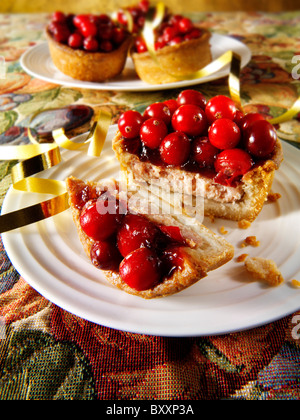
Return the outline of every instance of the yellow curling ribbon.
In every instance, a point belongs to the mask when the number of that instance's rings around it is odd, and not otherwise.
[[[56,180],[39,178],[30,176],[53,167],[61,162],[60,148],[76,151],[84,146],[89,145],[88,152],[88,156],[100,156],[107,134],[111,121],[111,114],[101,111],[96,117],[91,129],[84,142],[77,143],[69,139],[66,135],[64,129],[53,130],[52,134],[55,142],[42,144],[37,143],[28,128],[28,134],[30,141],[34,144],[15,146],[1,146],[1,160],[23,160],[13,167],[12,172],[13,188],[23,192],[27,192],[44,193],[54,195],[54,197],[37,204],[6,214],[0,215],[0,233],[5,232],[31,224],[40,221],[57,214],[65,210],[69,207],[68,198],[64,182]]]

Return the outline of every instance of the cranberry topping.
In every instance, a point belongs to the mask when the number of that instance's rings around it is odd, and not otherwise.
[[[146,121],[151,121],[148,112],[156,110],[157,114],[167,105],[171,115],[171,124],[167,125],[167,133],[164,137],[149,133],[145,141],[141,128],[135,131],[133,139],[123,138],[123,146],[126,151],[136,154],[141,161],[149,161],[155,165],[167,165],[178,166],[187,171],[198,172],[220,184],[236,186],[244,174],[257,164],[262,164],[263,159],[271,158],[275,149],[276,135],[275,128],[267,120],[268,116],[257,113],[244,114],[237,108],[231,99],[221,95],[211,98],[205,106],[206,99],[199,91],[188,89],[181,92],[176,99],[172,99],[162,102],[160,108],[157,102],[148,106],[145,114]],[[240,150],[241,166],[237,163],[236,152],[230,152],[231,149]]]
[[[168,133],[167,127],[163,120],[160,120],[155,118],[151,118],[146,120],[141,127],[140,132],[140,137],[143,144],[151,149],[156,149],[161,143]]]
[[[128,33],[125,29],[121,27],[106,14],[98,15],[87,14],[67,15],[61,12],[54,12],[49,26],[49,30],[54,39],[60,43],[66,44],[71,48],[84,50],[88,52],[110,52],[118,48],[124,41],[128,34]]]
[[[148,106],[143,114],[144,118],[155,118],[163,121],[168,126],[171,120],[171,113],[169,108],[165,103],[161,102],[157,102],[152,104]]]
[[[240,130],[237,124],[233,121],[229,119],[225,118],[221,118],[214,121],[210,127],[209,132],[209,139],[212,145],[220,149],[228,149],[235,148],[238,144],[240,142],[241,136]]]
[[[258,158],[264,158],[270,155],[274,148],[276,142],[277,136],[276,131],[272,125],[272,124],[265,120],[257,120],[251,124],[249,128],[246,130],[244,140],[246,150],[254,156]]]
[[[161,143],[159,148],[161,157],[164,163],[171,165],[181,165],[187,162],[190,152],[191,145],[188,137],[184,132],[177,131],[167,135]]]
[[[88,236],[94,240],[106,240],[116,232],[118,225],[118,220],[116,214],[112,214],[107,211],[107,202],[100,200],[93,200],[86,203],[81,213],[80,220],[80,224],[82,229],[86,234]]]
[[[125,111],[120,117],[118,123],[118,127],[123,137],[128,138],[134,138],[138,136],[139,136],[140,130],[141,127],[144,121],[144,119],[140,113],[136,111],[130,110],[129,111]]]
[[[119,230],[117,236],[117,244],[119,249],[121,253],[124,257],[131,252],[136,249],[142,247],[149,247],[155,246],[159,235],[159,231],[157,227],[147,219],[141,215],[127,214],[124,218],[123,222]]]
[[[117,270],[122,258],[114,241],[105,240],[107,241],[97,241],[93,244],[91,249],[90,256],[92,262],[97,268],[105,270]]]
[[[123,281],[129,286],[139,291],[150,289],[156,286],[160,282],[161,278],[161,273],[160,260],[155,253],[151,250],[147,248],[138,248],[127,255],[123,260],[120,265],[119,270],[120,275]]]
[[[216,119],[221,118],[226,118],[234,120],[236,115],[237,109],[235,104],[233,100],[223,95],[217,95],[209,100],[206,106],[205,111],[209,124],[212,124]]]
[[[207,128],[207,120],[204,111],[199,106],[191,104],[184,104],[177,109],[174,113],[172,117],[172,125],[174,130],[183,132],[189,136],[197,136],[202,135],[206,132]]]

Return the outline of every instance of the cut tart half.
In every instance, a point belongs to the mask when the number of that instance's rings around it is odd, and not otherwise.
[[[283,159],[282,148],[274,127],[264,116],[257,113],[242,114],[236,107],[233,101],[225,96],[219,95],[207,102],[202,94],[195,90],[185,90],[175,99],[149,105],[143,115],[133,111],[127,111],[121,115],[118,124],[118,131],[113,141],[113,149],[122,169],[127,175],[129,182],[142,183],[150,187],[160,187],[164,195],[168,193],[175,194],[180,193],[189,198],[188,202],[201,203],[204,215],[238,221],[243,220],[254,221],[262,209],[272,185],[274,176]]]
[[[232,259],[234,254],[233,246],[198,222],[179,214],[148,214],[145,209],[149,209],[149,201],[145,202],[143,198],[120,188],[120,184],[114,180],[98,183],[86,182],[69,176],[66,182],[73,219],[77,229],[80,240],[87,256],[96,267],[102,270],[107,280],[113,285],[130,294],[136,295],[146,299],[168,296],[178,292],[192,285],[207,275],[209,271],[216,269]]]

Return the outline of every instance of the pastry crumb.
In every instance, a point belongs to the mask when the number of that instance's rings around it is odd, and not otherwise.
[[[242,254],[236,258],[236,261],[239,262],[244,262],[245,260],[248,256],[248,254]]]
[[[242,242],[241,247],[251,246],[254,247],[259,247],[260,245],[260,241],[257,240],[256,236],[249,236]]]
[[[259,257],[247,257],[244,263],[246,270],[256,279],[261,280],[265,282],[269,285],[275,287],[279,285],[284,281],[283,277],[276,264],[273,260],[263,258]]]
[[[238,223],[238,227],[241,229],[248,229],[251,225],[252,224],[248,221],[244,219],[242,221],[241,219]]]
[[[275,202],[281,198],[281,194],[277,193],[270,192],[268,195],[267,200],[270,202]]]
[[[291,282],[292,286],[297,287],[295,288],[299,288],[300,286],[300,281],[295,279],[292,279]]]
[[[227,231],[224,226],[221,226],[219,230],[221,234],[225,235],[226,234],[228,233],[228,229]]]

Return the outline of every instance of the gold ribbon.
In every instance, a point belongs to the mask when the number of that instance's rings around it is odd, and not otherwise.
[[[15,146],[1,146],[1,160],[23,160],[13,167],[12,174],[13,188],[19,191],[40,193],[53,195],[54,197],[37,204],[5,214],[0,215],[0,233],[6,232],[33,223],[40,221],[57,214],[65,210],[69,207],[68,198],[64,182],[56,180],[32,177],[32,175],[39,173],[60,163],[61,159],[60,148],[76,151],[89,144],[87,155],[92,156],[100,156],[107,134],[111,121],[111,115],[101,110],[96,117],[91,129],[83,142],[74,142],[67,137],[63,128],[55,130],[52,132],[55,143],[38,144],[28,128],[28,134],[30,141],[34,144]]]

